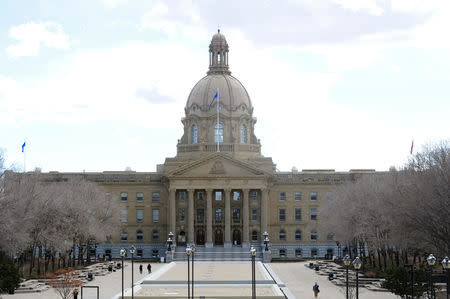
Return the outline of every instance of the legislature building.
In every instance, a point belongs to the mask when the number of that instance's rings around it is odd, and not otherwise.
[[[338,254],[338,246],[331,233],[318,232],[318,223],[322,220],[318,209],[327,199],[327,195],[338,184],[355,179],[374,170],[351,170],[347,172],[337,172],[331,169],[321,170],[309,169],[278,172],[272,159],[261,155],[261,142],[253,132],[257,121],[253,114],[253,104],[249,94],[241,82],[231,74],[229,66],[229,47],[224,35],[220,31],[213,36],[209,48],[209,71],[192,89],[188,96],[185,108],[185,117],[181,120],[184,127],[182,137],[178,140],[176,157],[167,158],[163,164],[157,166],[157,172],[118,171],[82,174],[89,180],[96,182],[107,190],[109,196],[120,205],[121,230],[97,246],[97,253],[118,257],[120,248],[135,245],[138,257],[161,257],[165,255],[169,231],[173,233],[173,245],[182,252],[187,244],[195,244],[197,248],[205,250],[217,248],[224,252],[242,249],[248,253],[248,247],[253,244],[259,251],[263,250],[263,233],[267,231],[270,241],[271,258],[330,257]],[[76,174],[51,172],[55,179]]]

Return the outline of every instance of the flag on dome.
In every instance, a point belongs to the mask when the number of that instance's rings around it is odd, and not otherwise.
[[[218,91],[217,91],[214,97],[209,106],[211,109],[211,107],[213,104],[216,98],[218,98]]]
[[[24,149],[26,145],[26,144],[25,140],[22,146],[22,152],[24,152]]]

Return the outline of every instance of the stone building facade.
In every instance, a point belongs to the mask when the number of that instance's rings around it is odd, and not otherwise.
[[[135,172],[131,171],[117,172],[83,173],[86,178],[99,184],[107,189],[108,195],[120,205],[122,230],[100,245],[97,252],[118,256],[120,247],[136,246],[138,256],[148,257],[164,256],[169,231],[173,232],[175,245],[182,246],[191,243],[208,248],[219,246],[223,248],[261,246],[263,232],[269,232],[272,257],[303,257],[337,255],[337,244],[332,235],[317,232],[320,219],[319,208],[336,185],[359,177],[374,170],[351,170],[347,172],[336,172],[332,170],[309,170],[282,172],[277,171],[272,159],[261,155],[261,145],[254,133],[256,119],[253,115],[253,106],[248,93],[240,81],[231,75],[228,57],[229,47],[224,35],[219,32],[213,36],[209,49],[209,69],[206,76],[194,86],[188,98],[183,119],[184,131],[177,145],[177,155],[158,166],[156,172]],[[57,178],[75,174],[50,173]]]

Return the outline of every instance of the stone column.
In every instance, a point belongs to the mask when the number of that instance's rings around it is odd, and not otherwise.
[[[176,199],[175,201],[176,195],[176,189],[169,189],[169,232],[172,232],[174,235],[174,245],[175,243],[177,231],[176,233]]]
[[[230,202],[231,190],[226,188],[225,193],[225,234],[224,247],[229,249],[232,245],[231,240],[231,213]]]
[[[242,214],[243,220],[243,240],[242,244],[244,248],[249,246],[249,190],[247,189],[243,189],[243,210]]]
[[[207,189],[206,192],[206,239],[205,248],[209,248],[213,247],[212,234],[213,210],[212,212],[212,189]]]
[[[188,242],[190,243],[194,243],[194,190],[190,189],[188,191]]]
[[[261,200],[261,226],[261,230],[259,238],[260,238],[262,244],[263,242],[262,235],[266,230],[267,232],[268,214],[268,199],[269,191],[267,188],[261,190],[262,195]]]

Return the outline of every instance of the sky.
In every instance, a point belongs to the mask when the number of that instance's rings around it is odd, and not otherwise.
[[[176,145],[183,132],[181,120],[190,90],[208,71],[208,46],[218,27],[228,40],[230,70],[245,86],[251,98],[256,119],[255,134],[261,140],[263,156],[272,157],[280,171],[290,171],[294,166],[298,169],[334,169],[338,171],[367,168],[381,171],[406,163],[414,139],[414,152],[420,151],[422,146],[450,137],[450,37],[450,1],[426,0],[231,0],[227,1],[117,0],[2,0],[0,4],[0,145],[6,158],[6,164],[20,169],[64,172],[121,171],[127,168],[137,171],[156,171],[156,165],[176,155]],[[25,153],[20,150],[26,140]]]

